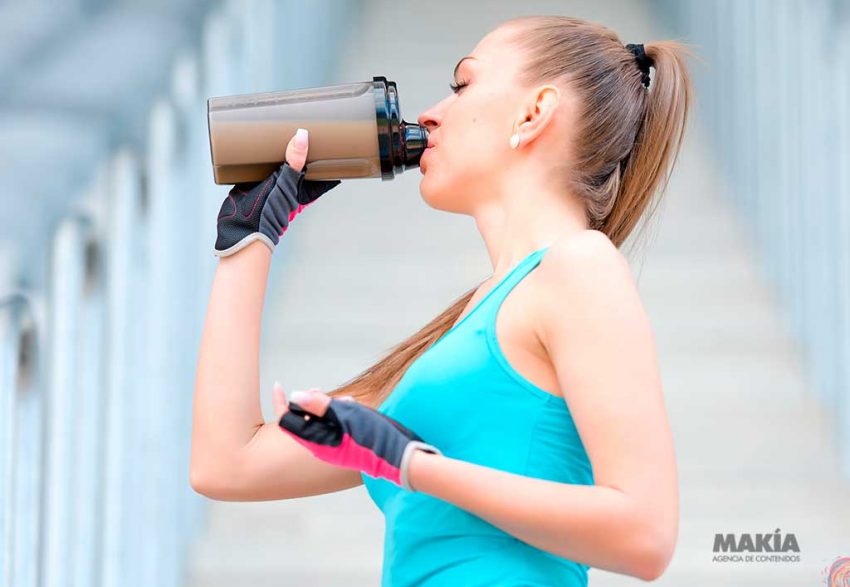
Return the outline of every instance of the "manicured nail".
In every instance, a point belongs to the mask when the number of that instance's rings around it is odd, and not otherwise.
[[[310,398],[309,392],[297,390],[299,391],[293,391],[291,396],[291,400],[297,403],[301,403]]]
[[[308,130],[303,128],[298,128],[296,133],[294,142],[297,147],[303,148],[307,146],[308,142]]]

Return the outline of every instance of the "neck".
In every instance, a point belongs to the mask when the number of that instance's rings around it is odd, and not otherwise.
[[[518,176],[516,181],[501,182],[501,192],[473,212],[473,217],[486,245],[493,269],[494,278],[503,275],[530,253],[552,244],[556,241],[588,229],[583,206],[577,198],[564,192],[555,192],[541,185],[535,185]],[[531,173],[524,177],[535,177]]]

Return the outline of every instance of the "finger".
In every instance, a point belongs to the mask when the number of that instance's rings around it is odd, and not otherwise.
[[[330,398],[320,391],[320,388],[315,387],[305,391],[294,391],[292,395],[291,400],[303,409],[309,412],[320,416],[324,415],[330,402]]]
[[[291,167],[297,171],[301,171],[305,164],[308,150],[308,133],[307,129],[299,128],[294,136],[290,139],[285,152],[285,160]]]
[[[294,391],[292,395],[291,400],[305,410],[318,416],[323,416],[326,412],[327,408],[330,403],[330,397],[318,390],[318,388],[313,388],[307,391]]]
[[[278,420],[281,416],[288,411],[288,405],[285,398],[285,394],[282,390],[276,389],[273,391],[274,407],[275,415]]]
[[[273,388],[273,401],[275,413],[278,420],[288,409],[288,404],[284,390],[280,384],[276,381]]]

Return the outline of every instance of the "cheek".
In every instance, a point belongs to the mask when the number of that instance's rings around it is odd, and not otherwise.
[[[426,203],[439,210],[463,211],[468,208],[468,199],[494,180],[497,170],[505,166],[509,148],[509,136],[501,136],[499,129],[503,126],[504,114],[493,110],[491,104],[496,98],[490,97],[485,101],[476,103],[473,99],[455,103],[442,122],[441,142],[428,159],[427,169],[420,185],[420,192]]]
[[[500,165],[504,156],[502,143],[507,146],[510,137],[501,137],[497,132],[499,125],[494,117],[485,111],[475,111],[457,119],[457,124],[451,127],[451,140],[445,145],[447,149],[441,154],[440,163],[449,167],[454,174],[465,176],[478,176],[481,172],[492,173],[494,166]]]
[[[474,135],[471,130],[451,142],[440,144],[428,161],[428,166],[420,184],[420,194],[425,202],[434,209],[452,212],[467,213],[473,204],[472,200],[480,196],[482,191],[487,192],[487,187],[495,178],[496,169],[501,165],[497,159],[499,155],[492,146],[488,146],[489,139]],[[470,129],[476,128],[471,124]]]

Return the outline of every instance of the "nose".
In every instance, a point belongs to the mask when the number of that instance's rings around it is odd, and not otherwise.
[[[418,125],[425,127],[430,134],[440,123],[440,119],[434,108],[432,107],[421,113],[417,119]]]

